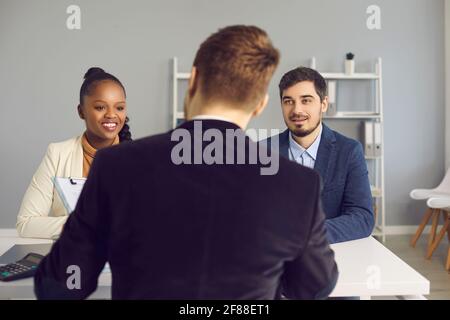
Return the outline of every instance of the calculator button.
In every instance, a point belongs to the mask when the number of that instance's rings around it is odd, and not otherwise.
[[[1,275],[5,277],[9,276],[11,274],[8,272],[2,272]]]

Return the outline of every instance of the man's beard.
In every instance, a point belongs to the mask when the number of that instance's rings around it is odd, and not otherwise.
[[[321,123],[322,118],[320,116],[317,122],[313,127],[309,129],[295,128],[291,130],[290,130],[294,136],[299,137],[305,137],[312,133],[315,129],[316,130]]]

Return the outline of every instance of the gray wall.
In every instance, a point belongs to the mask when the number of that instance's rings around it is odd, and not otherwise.
[[[445,159],[445,164],[446,170],[450,169],[450,0],[445,0],[445,62],[445,87],[446,95],[445,102],[446,106],[445,117],[445,148],[446,152]]]
[[[284,72],[297,65],[309,63],[309,58],[315,55],[319,71],[342,71],[344,53],[350,50],[355,53],[357,71],[371,71],[374,60],[379,56],[383,58],[384,83],[387,225],[406,225],[418,223],[425,205],[412,202],[407,195],[414,187],[432,187],[438,183],[444,171],[444,0],[328,0],[229,0],[225,1],[197,0],[110,1],[54,0],[27,1],[21,0],[0,0],[0,119],[0,147],[2,151],[0,170],[0,228],[13,227],[22,196],[49,143],[66,139],[82,132],[83,124],[76,114],[77,97],[83,74],[91,66],[100,66],[119,77],[127,88],[131,127],[135,138],[167,130],[169,126],[170,86],[170,57],[179,56],[181,70],[188,71],[200,42],[220,27],[236,23],[255,24],[267,30],[282,54],[282,60],[270,89],[271,100],[267,112],[251,123],[251,127],[283,127],[277,95],[277,83]],[[82,12],[82,30],[69,31],[66,27],[66,9],[71,3],[80,5]],[[382,31],[369,31],[366,27],[366,7],[374,3],[381,7]]]

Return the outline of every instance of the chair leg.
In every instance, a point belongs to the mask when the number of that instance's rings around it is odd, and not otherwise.
[[[433,209],[432,219],[432,223],[429,236],[428,237],[427,252],[428,252],[434,241],[436,236],[436,232],[439,220],[440,210],[438,209]]]
[[[449,273],[450,271],[450,249],[449,247],[447,256],[446,269]]]
[[[449,247],[447,257],[446,266],[446,270],[450,272],[450,223],[447,230],[447,235],[449,242]],[[447,218],[450,219],[450,213]]]
[[[433,253],[436,249],[440,242],[447,232],[447,228],[448,229],[450,224],[450,220],[448,218],[448,213],[444,211],[445,212],[443,212],[446,217],[446,221],[444,225],[441,229],[438,236],[437,237],[433,242],[431,246],[428,249],[426,258],[429,259],[430,259]]]
[[[428,223],[433,212],[433,209],[429,208],[428,207],[423,218],[420,224],[419,225],[417,230],[415,234],[411,240],[410,245],[413,247],[415,247],[417,242],[423,231],[425,227]]]

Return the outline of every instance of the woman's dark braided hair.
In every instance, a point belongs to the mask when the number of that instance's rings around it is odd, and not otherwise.
[[[120,81],[113,75],[106,72],[102,69],[97,67],[91,67],[84,76],[84,80],[80,90],[80,106],[83,102],[83,97],[90,94],[92,90],[95,86],[97,82],[106,80],[110,80],[115,82],[120,85],[124,92],[125,97],[126,96],[126,92],[124,87]],[[131,141],[132,137],[128,123],[130,118],[126,117],[125,119],[125,123],[123,127],[119,133],[119,139],[121,143],[127,141]]]

